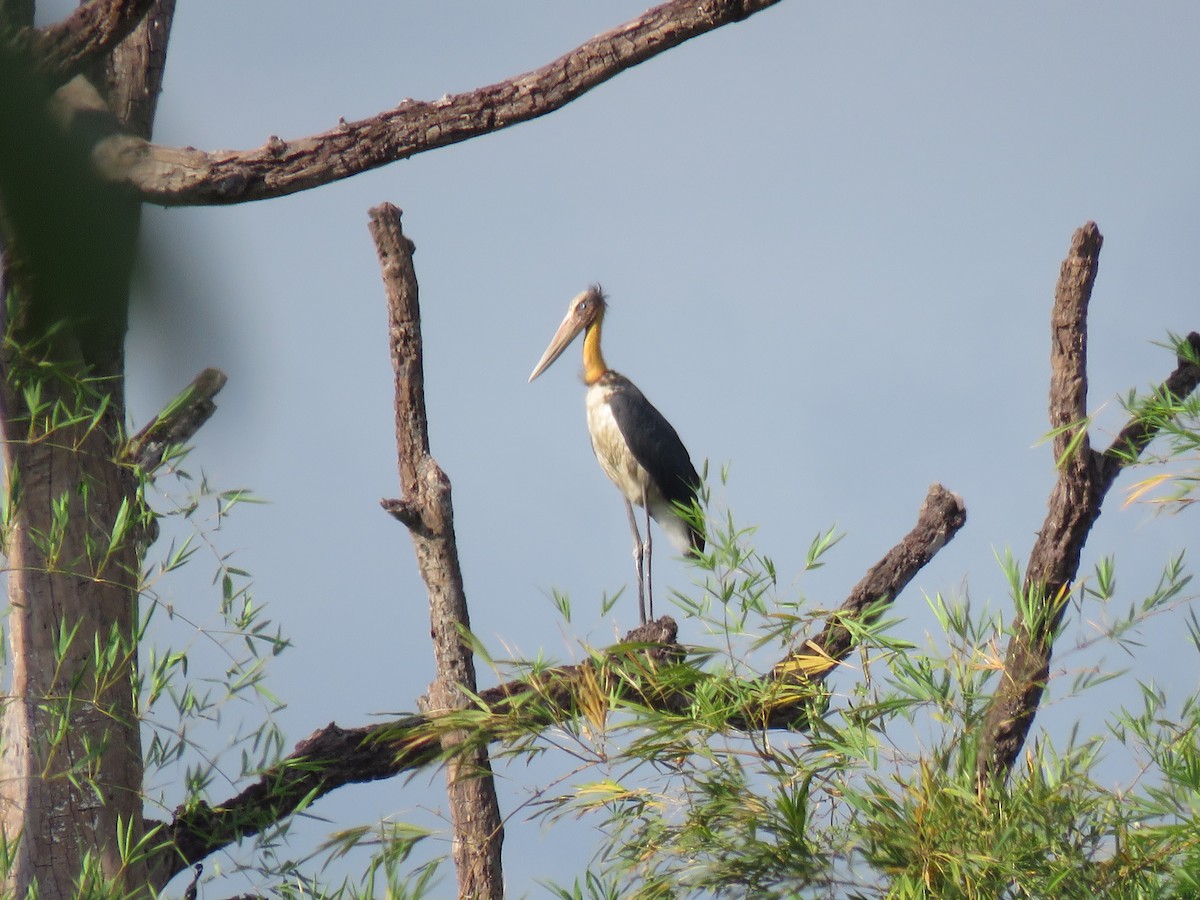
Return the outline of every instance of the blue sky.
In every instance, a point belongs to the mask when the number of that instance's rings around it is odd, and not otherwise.
[[[237,208],[148,210],[147,245],[157,256],[129,339],[131,413],[140,425],[203,366],[221,366],[231,378],[190,462],[220,488],[250,486],[270,504],[239,509],[214,541],[254,575],[254,594],[296,645],[272,664],[270,685],[289,705],[277,718],[292,743],[333,719],[346,726],[412,707],[433,676],[425,602],[406,533],[376,505],[397,490],[383,293],[367,225],[367,209],[388,200],[403,208],[421,283],[432,450],[453,481],[457,531],[475,630],[497,657],[578,657],[580,641],[600,646],[637,623],[631,594],[601,618],[598,597],[633,584],[622,501],[589,450],[575,348],[532,386],[525,381],[573,295],[595,280],[610,294],[605,355],[670,418],[697,462],[732,468],[716,502],[758,529],[758,546],[777,561],[782,595],[832,606],[911,525],[929,483],[939,481],[965,498],[969,524],[896,603],[914,640],[936,627],[920,593],[962,594],[1010,613],[995,553],[1028,554],[1053,478],[1045,421],[1050,298],[1073,229],[1093,218],[1106,237],[1090,320],[1091,406],[1105,435],[1124,421],[1115,396],[1160,380],[1174,363],[1153,341],[1200,327],[1197,292],[1200,9],[1189,3],[811,4],[791,1],[639,66],[549,117],[301,195]],[[311,133],[400,103],[474,88],[536,67],[643,10],[642,4],[205,2],[179,4],[156,137],[167,144],[240,149]],[[1151,590],[1168,555],[1196,546],[1195,522],[1119,507],[1114,495],[1091,540],[1083,568],[1116,551],[1120,609]],[[318,804],[312,834],[388,816],[437,825],[441,776],[358,787]],[[572,878],[588,859],[518,811],[508,826],[506,871],[512,896],[537,895],[537,877]],[[1116,660],[1175,693],[1195,691],[1195,657],[1177,617],[1148,637],[1144,657]],[[164,598],[198,622],[214,623],[211,556],[162,587]],[[558,769],[506,769],[502,803],[510,814]],[[810,538],[832,525],[848,534],[820,571],[799,575]],[[687,588],[691,572],[656,556],[657,584]],[[552,588],[571,594],[576,618],[564,627],[548,598]],[[194,669],[222,664],[196,639]],[[681,639],[703,643],[703,632],[684,621]],[[1134,701],[1132,681],[1111,696]],[[255,885],[230,879],[224,894]]]

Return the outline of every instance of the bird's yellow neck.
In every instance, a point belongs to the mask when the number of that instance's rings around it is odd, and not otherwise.
[[[596,383],[608,370],[601,349],[601,331],[602,315],[588,325],[584,336],[583,351],[584,373],[584,382],[589,386]]]

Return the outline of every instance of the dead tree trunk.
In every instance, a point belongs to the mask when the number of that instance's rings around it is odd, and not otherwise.
[[[133,266],[140,200],[97,185],[67,138],[49,131],[43,86],[30,79],[25,89],[29,155],[9,165],[24,166],[25,196],[10,185],[3,198],[4,283],[7,294],[0,429],[3,433],[8,496],[4,549],[8,570],[11,683],[0,726],[0,832],[12,861],[4,893],[15,896],[74,897],[106,883],[149,896],[141,849],[143,762],[136,694],[140,554],[151,531],[134,468],[122,460],[124,420],[123,348],[130,272]],[[95,102],[73,127],[129,130],[149,138],[172,4],[167,0],[135,29],[123,18],[121,37],[110,32],[101,57],[73,57],[72,66],[108,67],[106,94],[121,101],[115,117]],[[75,33],[69,28],[40,34],[68,44]],[[89,35],[104,37],[103,28],[91,22]],[[92,89],[78,81],[70,90],[86,94]]]
[[[1024,596],[1013,626],[1000,682],[988,708],[977,757],[977,775],[981,787],[1006,778],[1026,741],[1049,677],[1053,643],[1065,615],[1087,536],[1099,517],[1105,497],[1122,469],[1136,460],[1164,424],[1161,418],[1135,414],[1105,451],[1093,450],[1089,437],[1087,411],[1087,310],[1098,269],[1098,259],[1103,239],[1095,223],[1089,222],[1075,232],[1068,255],[1062,264],[1052,314],[1049,413],[1058,478],[1048,502],[1048,512],[1030,555],[1022,590]],[[1160,395],[1178,402],[1200,385],[1200,368],[1193,361],[1200,353],[1200,335],[1194,332],[1186,338],[1191,358],[1180,357],[1177,367],[1159,388]]]
[[[409,528],[422,577],[428,589],[431,633],[438,677],[428,696],[429,715],[468,707],[478,690],[472,652],[463,635],[471,628],[454,532],[449,480],[431,455],[424,399],[420,317],[411,244],[401,231],[399,209],[389,203],[372,210],[370,228],[376,243],[388,297],[389,333],[396,384],[396,428],[402,500],[385,502],[385,508]],[[455,862],[461,898],[499,898],[503,896],[501,857],[503,830],[486,746],[462,747],[466,732],[451,732],[440,738],[446,763]]]
[[[130,478],[115,462],[111,416],[100,427],[26,428],[33,416],[28,409],[15,415],[6,410],[4,429],[7,471],[18,474],[19,491],[7,540],[12,682],[2,724],[3,757],[0,766],[0,828],[7,843],[19,841],[7,889],[22,898],[36,880],[40,897],[73,897],[85,853],[98,858],[104,876],[126,875],[129,888],[141,883],[140,866],[125,866],[117,850],[118,823],[132,824],[134,838],[140,837],[142,766],[140,732],[132,687],[136,667],[137,559],[129,534],[121,535],[118,517],[130,495]]]

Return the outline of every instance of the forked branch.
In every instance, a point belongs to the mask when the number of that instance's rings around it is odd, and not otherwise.
[[[472,651],[462,636],[471,628],[455,537],[449,480],[431,455],[423,383],[423,362],[417,282],[412,256],[414,246],[402,232],[400,210],[389,203],[370,211],[370,231],[375,241],[387,296],[390,346],[395,376],[395,412],[399,475],[404,500],[383,502],[388,510],[405,509],[407,517],[397,516],[408,526],[422,578],[428,588],[430,625],[438,680],[430,688],[429,708],[432,716],[467,708],[478,689]],[[502,898],[501,850],[503,831],[486,744],[477,744],[459,753],[455,748],[468,737],[462,731],[443,731],[437,738],[447,761],[448,796],[454,833],[453,852],[461,897]],[[405,609],[401,615],[412,616],[413,610]]]
[[[1122,468],[1134,462],[1161,428],[1162,419],[1134,414],[1109,448],[1102,452],[1092,449],[1087,430],[1086,320],[1103,238],[1091,221],[1076,231],[1060,272],[1052,315],[1050,415],[1058,477],[1049,499],[1049,509],[1030,555],[1023,586],[1024,608],[1034,614],[1028,618],[1018,609],[1006,654],[1002,676],[989,707],[978,753],[977,774],[981,783],[1006,777],[1026,740],[1048,679],[1053,640],[1063,619],[1085,541],[1100,514],[1104,498]],[[1177,367],[1158,390],[1169,401],[1182,400],[1200,384],[1200,367],[1193,362],[1200,350],[1200,336],[1193,332],[1185,339],[1191,350],[1191,360],[1181,355]]]

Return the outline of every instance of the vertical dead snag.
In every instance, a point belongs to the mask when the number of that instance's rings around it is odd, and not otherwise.
[[[423,369],[417,282],[412,260],[413,244],[402,234],[399,209],[388,203],[370,210],[370,230],[375,242],[387,295],[389,315],[389,340],[395,375],[396,434],[402,499],[383,501],[384,507],[409,528],[419,568],[428,590],[437,679],[429,692],[430,712],[466,708],[470,702],[463,690],[475,695],[477,688],[472,653],[460,637],[460,629],[469,629],[469,617],[455,540],[449,480],[430,454],[423,386]],[[503,831],[486,748],[447,754],[448,795],[454,833],[453,852],[461,896],[476,898],[502,897],[501,850]],[[443,738],[443,751],[449,751],[464,736],[452,733]]]
[[[977,773],[980,783],[1006,777],[1028,735],[1048,678],[1053,638],[1061,624],[1086,538],[1100,514],[1104,498],[1122,468],[1135,460],[1150,442],[1162,424],[1134,415],[1108,449],[1100,453],[1092,449],[1087,431],[1086,404],[1086,331],[1087,309],[1097,271],[1102,235],[1091,221],[1075,232],[1070,250],[1061,267],[1052,317],[1049,413],[1058,477],[1049,499],[1049,510],[1030,555],[1023,587],[1027,617],[1019,609],[1007,649],[1002,676],[988,710],[977,758]],[[1200,383],[1200,368],[1183,358],[1160,390],[1164,396],[1182,400]],[[1186,338],[1194,352],[1200,350],[1200,335],[1193,333]]]

